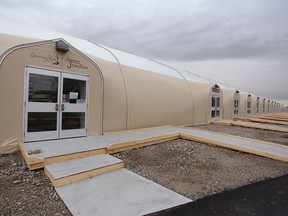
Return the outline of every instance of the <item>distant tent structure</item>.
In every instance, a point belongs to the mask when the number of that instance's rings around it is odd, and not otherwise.
[[[252,95],[246,92],[242,91],[240,93],[240,103],[239,107],[240,111],[240,115],[238,116],[244,117],[248,117],[252,115],[253,111],[253,104],[254,106],[253,102]]]

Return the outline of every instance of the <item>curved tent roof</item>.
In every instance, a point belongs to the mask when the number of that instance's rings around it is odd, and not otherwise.
[[[35,39],[34,43],[35,42],[37,41],[48,40],[54,40],[60,38],[64,39],[67,42],[73,46],[77,49],[88,54],[116,63],[116,61],[112,54],[106,50],[100,47],[99,46],[88,41],[64,34],[53,31],[48,30],[40,27],[35,27],[24,25],[6,20],[2,19],[1,21],[0,19],[0,33],[16,36],[26,38]]]
[[[209,80],[200,76],[197,75],[191,72],[185,70],[179,69],[178,71],[184,76],[186,80],[196,82],[211,84],[215,84],[213,83]]]
[[[157,62],[150,59],[141,57],[127,53],[111,48],[100,45],[89,41],[64,34],[49,30],[39,27],[35,27],[24,25],[6,20],[0,20],[0,34],[6,34],[8,38],[8,36],[13,37],[10,44],[0,44],[0,55],[8,49],[14,46],[25,43],[33,42],[37,42],[45,40],[49,40],[62,39],[80,51],[84,53],[94,57],[103,59],[110,62],[117,63],[131,67],[142,69],[151,72],[153,72],[181,79],[184,79],[182,75],[179,72],[179,71],[171,67]],[[207,82],[205,79],[194,74],[184,77],[190,77],[187,79],[199,82]],[[4,47],[1,49],[2,45]]]

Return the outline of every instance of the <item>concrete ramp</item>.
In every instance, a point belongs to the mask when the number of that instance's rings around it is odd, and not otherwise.
[[[271,116],[255,116],[252,118],[257,118],[269,120],[275,121],[279,121],[288,122],[288,118],[283,117]]]
[[[250,121],[254,122],[263,123],[274,124],[279,125],[283,125],[287,126],[288,124],[288,122],[286,121],[270,120],[270,119],[254,118],[249,118]]]
[[[212,121],[211,124],[219,125],[230,126],[237,126],[251,128],[261,129],[264,130],[275,131],[279,132],[288,133],[288,127],[280,126],[269,124],[260,123],[252,122],[242,121],[224,120],[220,120],[218,121]]]
[[[240,137],[229,135],[208,131],[197,129],[184,129],[184,128],[180,130],[181,134],[181,138],[183,138],[200,142],[214,145],[227,148],[244,152],[262,156],[271,158],[288,162],[288,146],[257,140]]]
[[[68,185],[56,188],[56,190],[73,215],[89,216],[94,215],[112,216],[119,215],[132,216],[143,215],[162,210],[173,207],[190,202],[191,200],[161,186],[134,173],[125,169],[122,169],[104,174],[98,176]]]

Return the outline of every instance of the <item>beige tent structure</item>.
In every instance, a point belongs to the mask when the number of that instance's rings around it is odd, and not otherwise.
[[[178,70],[183,76],[187,82],[187,83],[190,88],[193,104],[193,125],[197,125],[206,124],[211,120],[220,119],[221,113],[221,103],[220,103],[222,96],[221,90],[217,84],[214,84],[209,80],[202,77],[196,75],[190,72],[182,70]]]
[[[277,112],[281,112],[283,107],[282,108],[282,104],[278,103],[277,104]]]
[[[278,112],[278,102],[274,102],[274,112]]]
[[[257,99],[258,97],[256,95],[250,94],[251,96],[251,115],[256,115],[257,113]]]
[[[255,103],[253,103],[253,99],[251,94],[247,93],[248,92],[241,91],[240,94],[240,102],[239,109],[240,117],[248,117],[253,114],[253,107]]]
[[[281,107],[280,109],[281,105],[279,102],[275,102],[275,112],[281,112]]]
[[[263,114],[263,98],[261,97],[259,97],[259,112],[256,114]]]
[[[211,101],[208,106],[210,105],[211,109],[211,119],[209,120],[219,120],[223,119],[224,108],[224,104],[223,100],[224,98],[223,93],[221,89],[222,88],[218,86],[220,85],[214,84],[210,90],[210,101]]]
[[[279,112],[279,104],[280,103],[276,102],[274,104],[274,112]]]
[[[265,101],[265,113],[269,113],[269,108],[268,110],[269,106],[269,102],[270,104],[269,99],[266,98]]]
[[[265,114],[267,110],[267,106],[266,108],[267,103],[266,105],[267,102],[265,98],[263,98],[262,101],[262,113]]]
[[[0,146],[14,147],[20,139],[25,142],[101,134],[109,132],[167,125],[182,125],[205,124],[212,119],[222,119],[222,92],[218,85],[212,83],[208,80],[186,71],[178,70],[152,60],[136,56],[76,38],[43,29],[37,29],[25,26],[0,22],[0,100],[5,102],[5,106],[1,106],[0,119]]]
[[[272,113],[277,112],[277,102],[275,101],[273,101],[272,108],[272,112],[274,112]]]
[[[271,100],[271,111],[273,114],[274,110],[274,102],[275,101]]]
[[[279,112],[280,111],[279,104],[280,103],[276,102],[275,107],[276,112]]]
[[[239,106],[240,98],[239,91],[233,88],[222,83],[217,82],[217,84],[221,90],[222,94],[222,98],[221,113],[220,119],[232,119],[239,116]]]
[[[261,100],[259,96],[257,96],[256,103],[256,112],[257,116],[259,114],[261,114],[261,109],[260,109],[262,102],[261,104]]]
[[[109,132],[168,125],[193,125],[206,124],[210,121],[224,118],[231,119],[235,110],[233,106],[233,102],[240,99],[239,93],[234,89],[196,75],[188,71],[176,69],[153,60],[136,56],[84,40],[44,29],[25,26],[1,20],[0,25],[0,99],[5,106],[1,105],[0,120],[0,147],[4,146],[7,150],[12,149],[19,140],[26,142],[103,134]]]

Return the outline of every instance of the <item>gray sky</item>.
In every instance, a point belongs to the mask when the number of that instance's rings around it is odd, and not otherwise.
[[[174,66],[189,70],[195,73],[227,84],[241,90],[271,99],[286,100],[288,104],[288,0],[174,0],[62,0],[56,1],[46,0],[0,0],[0,19],[3,17],[46,28],[85,39],[120,50],[145,57],[156,59]]]

